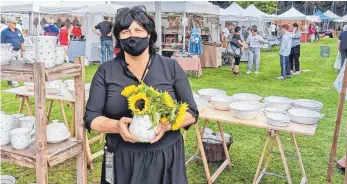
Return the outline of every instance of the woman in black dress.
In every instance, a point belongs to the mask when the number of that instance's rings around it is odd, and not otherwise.
[[[138,85],[141,79],[148,85],[162,91],[167,91],[175,99],[182,102],[186,102],[190,106],[188,110],[181,128],[188,128],[191,124],[196,123],[198,116],[198,112],[186,74],[176,61],[156,54],[157,49],[154,45],[157,39],[157,35],[154,22],[152,18],[148,16],[144,7],[137,6],[131,9],[127,8],[118,10],[113,32],[117,40],[116,48],[122,49],[117,57],[100,65],[92,81],[89,98],[84,119],[85,121],[85,127],[89,130],[106,133],[106,141],[104,158],[102,169],[101,183],[130,184],[183,184],[188,183],[186,172],[183,140],[180,131],[172,131],[170,123],[165,124],[160,123],[158,128],[157,135],[150,143],[141,143],[129,132],[128,127],[132,120],[132,116],[131,112],[128,108],[127,99],[121,95],[121,91],[127,86],[132,85]]]

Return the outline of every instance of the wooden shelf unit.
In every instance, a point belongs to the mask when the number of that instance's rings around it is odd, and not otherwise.
[[[45,70],[45,66],[43,62],[37,62],[33,64],[25,64],[21,61],[14,61],[13,64],[1,66],[1,76],[2,80],[29,82],[34,82],[35,114],[35,141],[26,149],[21,151],[15,150],[9,145],[0,147],[1,155],[1,159],[6,162],[32,168],[36,167],[36,184],[48,184],[48,168],[63,162],[72,157],[77,157],[77,184],[87,184],[87,178],[86,145],[85,136],[86,138],[86,132],[83,123],[84,106],[85,102],[84,67],[83,65],[84,61],[84,57],[76,57],[74,60],[74,64],[66,64]],[[46,134],[47,117],[46,114],[46,82],[66,78],[68,77],[74,77],[75,85],[75,104],[74,108],[75,114],[75,120],[77,132],[76,138],[70,138],[61,143],[55,144],[48,144]]]

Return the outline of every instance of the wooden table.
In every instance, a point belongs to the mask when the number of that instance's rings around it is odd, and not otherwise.
[[[186,162],[186,166],[200,154],[203,162],[206,178],[209,184],[213,183],[226,167],[232,168],[231,161],[226,143],[223,136],[222,137],[222,141],[226,157],[226,159],[216,171],[212,176],[211,176],[207,160],[203,146],[202,139],[205,129],[209,120],[216,121],[218,125],[220,133],[223,135],[223,130],[221,122],[232,124],[244,125],[259,128],[263,128],[269,130],[263,151],[261,155],[254,179],[253,184],[259,183],[262,177],[266,174],[274,175],[275,174],[266,172],[267,167],[268,169],[270,158],[273,153],[273,149],[276,143],[279,149],[285,172],[288,183],[292,184],[291,178],[286,158],[280,138],[279,132],[286,132],[290,133],[302,175],[301,184],[307,183],[306,175],[299,150],[298,145],[295,138],[295,134],[299,134],[303,135],[312,136],[314,135],[317,127],[317,125],[306,125],[291,123],[286,127],[277,127],[267,124],[267,121],[265,115],[260,114],[253,120],[241,120],[234,117],[230,111],[219,111],[214,109],[210,104],[207,108],[200,111],[200,118],[205,120],[201,133],[198,124],[194,124],[197,139],[198,147],[197,153]],[[265,162],[263,169],[262,168],[263,163],[269,143],[271,141],[270,152]]]
[[[201,63],[199,58],[183,58],[172,56],[171,58],[176,60],[180,65],[183,69],[185,71],[195,71],[197,74],[197,78],[201,76],[202,74],[202,68]]]
[[[55,101],[58,102],[62,115],[64,122],[64,124],[68,127],[70,126],[69,125],[65,111],[64,107],[64,103],[65,103],[69,104],[72,110],[72,117],[71,121],[70,132],[71,136],[76,135],[76,126],[74,106],[75,106],[75,101],[74,97],[70,94],[66,88],[62,88],[62,94],[60,97],[57,93],[56,95],[46,94],[46,100],[50,101],[47,117],[49,119],[52,109],[53,104]],[[27,109],[28,114],[32,117],[31,107],[29,101],[29,97],[34,97],[34,91],[30,91],[24,86],[20,86],[22,87],[13,88],[5,90],[3,90],[3,92],[16,95],[20,98],[21,98],[21,102],[19,106],[19,113],[23,113],[23,108],[24,102],[25,102]],[[91,152],[90,144],[91,144],[97,141],[101,144],[104,139],[104,134],[101,134],[89,140],[87,136],[86,137],[87,144],[86,145],[87,158],[88,162],[90,168],[93,168],[93,159],[104,154],[103,150],[101,150],[93,154]],[[86,93],[86,102],[88,99],[89,95],[90,94]]]

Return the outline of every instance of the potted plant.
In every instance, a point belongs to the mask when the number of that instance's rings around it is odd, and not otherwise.
[[[129,131],[140,140],[144,142],[148,142],[152,140],[155,136],[156,131],[159,123],[170,123],[173,130],[178,130],[180,126],[181,126],[189,106],[185,103],[178,102],[172,98],[168,92],[161,92],[157,90],[152,87],[145,85],[142,81],[138,86],[134,85],[127,86],[120,94],[128,99],[128,106],[134,116],[131,123],[129,127]]]

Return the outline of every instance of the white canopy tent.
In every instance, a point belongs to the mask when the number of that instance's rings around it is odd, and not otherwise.
[[[241,7],[235,2],[230,5],[230,6],[223,10],[222,11],[221,17],[221,21],[228,21],[249,20],[251,19],[256,20],[257,18],[257,16],[251,14]]]
[[[319,16],[315,16],[314,15],[310,16],[306,16],[306,20],[313,22],[322,22],[321,18]]]
[[[306,15],[303,14],[297,10],[293,7],[284,13],[280,15],[278,15],[278,19],[281,20],[306,20]]]
[[[258,26],[259,26],[258,31],[261,31],[263,33],[262,31],[264,31],[266,27],[266,23],[269,22],[271,22],[271,20],[275,20],[276,18],[273,16],[263,12],[256,7],[252,4],[245,9],[245,11],[250,13],[253,17],[254,16],[258,17],[259,21],[257,22]]]
[[[324,15],[330,18],[335,19],[341,19],[341,17],[335,14],[329,10],[325,12]]]
[[[339,19],[334,20],[334,22],[347,22],[347,15],[344,16]]]

